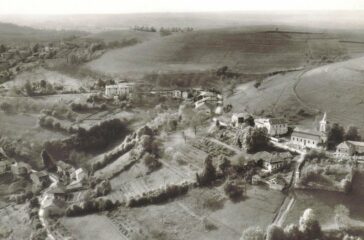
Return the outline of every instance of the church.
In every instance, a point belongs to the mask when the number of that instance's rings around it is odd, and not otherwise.
[[[291,143],[296,146],[300,148],[311,148],[318,149],[324,147],[327,140],[327,133],[329,129],[330,126],[328,121],[327,120],[327,116],[326,111],[325,113],[319,124],[319,130],[307,130],[295,129],[292,134],[291,137]]]

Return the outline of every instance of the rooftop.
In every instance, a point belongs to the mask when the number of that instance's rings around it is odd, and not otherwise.
[[[318,142],[321,138],[321,133],[319,132],[315,132],[307,130],[301,130],[295,129],[293,132],[291,137],[297,137],[304,138],[312,140],[318,140]]]

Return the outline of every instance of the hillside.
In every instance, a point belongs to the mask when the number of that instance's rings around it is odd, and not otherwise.
[[[45,30],[35,29],[30,27],[20,26],[13,24],[0,22],[0,43],[3,43],[9,45],[19,44],[24,43],[24,44],[37,42],[50,41],[59,40],[65,38],[76,36],[84,35],[86,33],[79,31],[65,31]]]
[[[94,33],[84,36],[84,38],[89,39],[97,39],[102,40],[106,42],[118,41],[124,39],[130,39],[134,38],[138,40],[140,42],[148,41],[160,37],[160,34],[155,32],[145,32],[129,30],[109,30],[111,31],[106,31]]]
[[[151,40],[135,46],[118,50],[114,50],[107,53],[102,57],[87,65],[94,70],[114,74],[127,74],[151,72],[188,71],[197,71],[220,67],[226,65],[238,72],[255,73],[278,71],[303,67],[311,62],[336,61],[346,56],[346,52],[338,40],[327,34],[320,33],[277,31],[255,31],[237,28],[229,29],[207,30],[176,34],[172,36]]]
[[[291,73],[283,75],[276,75],[265,80],[261,86],[257,89],[250,83],[238,87],[235,94],[229,97],[227,102],[233,104],[235,109],[245,109],[250,110],[257,114],[271,114],[277,116],[281,116],[285,115],[294,122],[298,122],[311,115],[313,120],[315,115],[327,111],[330,122],[337,122],[345,126],[354,125],[360,128],[362,135],[364,135],[364,121],[363,117],[364,105],[363,95],[364,89],[364,57],[323,66],[304,71]],[[313,121],[306,121],[310,124]]]

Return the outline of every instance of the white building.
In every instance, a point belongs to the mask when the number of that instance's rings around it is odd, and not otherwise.
[[[363,155],[364,153],[364,142],[352,141],[345,141],[341,143],[336,147],[336,155],[339,156],[348,156],[359,155]]]
[[[283,135],[287,133],[288,131],[288,125],[284,118],[261,118],[259,119],[255,119],[255,126],[258,128],[266,128],[268,132],[269,135],[274,136],[279,135]]]
[[[292,134],[291,137],[291,143],[302,148],[313,148],[317,149],[323,147],[327,140],[327,132],[329,128],[329,126],[326,113],[325,113],[321,121],[320,120],[319,130],[321,131],[311,130],[305,130],[295,129]]]
[[[118,96],[123,96],[131,94],[134,90],[135,88],[135,84],[133,83],[119,83],[115,85],[107,85],[105,88],[105,95],[109,97]]]

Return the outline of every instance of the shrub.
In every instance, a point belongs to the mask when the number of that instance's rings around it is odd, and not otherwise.
[[[160,168],[162,164],[157,160],[155,156],[149,153],[145,153],[142,158],[143,163],[146,165],[150,173]]]
[[[245,230],[244,231],[240,239],[241,240],[264,240],[264,232],[258,227],[250,227]]]
[[[242,197],[244,192],[244,187],[241,182],[239,182],[236,180],[229,180],[225,183],[224,187],[224,191],[225,193],[230,199],[235,200],[236,200]]]

